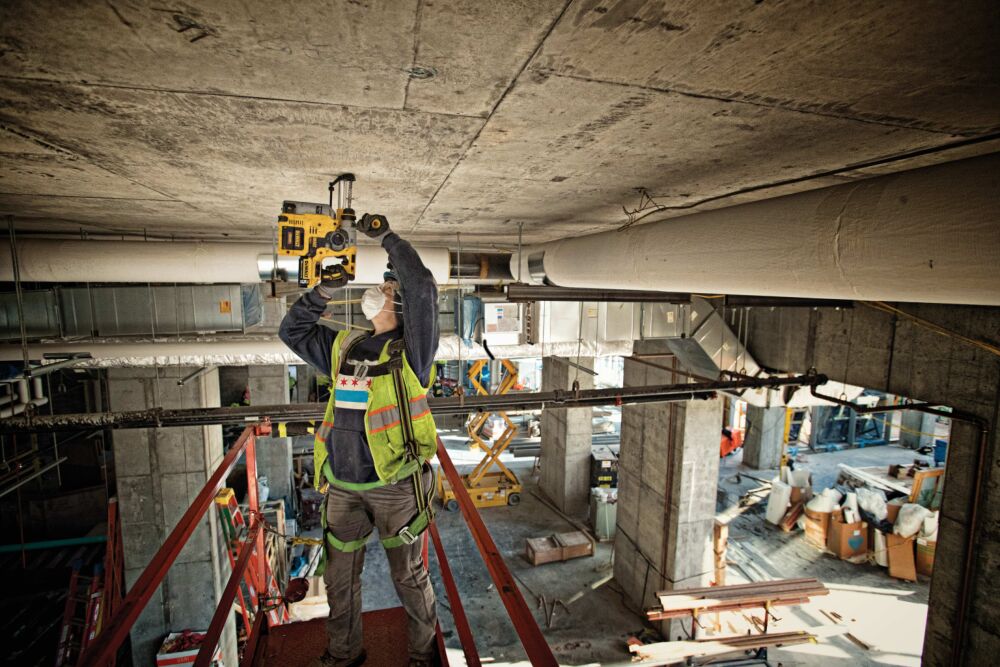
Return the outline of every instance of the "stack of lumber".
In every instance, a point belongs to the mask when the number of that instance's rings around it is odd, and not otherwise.
[[[816,641],[816,635],[803,631],[788,632],[763,635],[748,635],[717,639],[664,642],[642,645],[630,645],[629,649],[637,659],[661,661],[665,664],[679,663],[698,658],[711,658],[736,653],[742,653],[756,649],[787,646]]]
[[[657,593],[661,606],[647,611],[648,620],[662,620],[696,615],[703,612],[715,612],[734,611],[762,606],[795,605],[807,603],[812,596],[825,595],[829,592],[821,582],[812,578],[770,581],[727,586],[661,591]]]

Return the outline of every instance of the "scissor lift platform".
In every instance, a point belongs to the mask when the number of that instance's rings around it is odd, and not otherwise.
[[[519,429],[504,411],[476,413],[469,421],[467,430],[474,449],[481,449],[484,453],[484,457],[471,472],[461,476],[466,489],[477,508],[517,505],[523,488],[516,475],[500,461],[500,456],[507,448]],[[505,373],[503,378],[492,395],[502,395],[514,388],[518,380],[517,366],[509,360],[505,359],[500,362]],[[443,477],[439,477],[437,493],[444,507],[451,512],[459,508],[452,486]],[[504,430],[491,444],[483,439],[481,433],[484,426],[492,414],[497,414],[503,422]],[[491,395],[481,382],[482,371],[489,361],[480,360],[473,363],[468,372],[468,377],[479,395]],[[492,468],[497,468],[496,472],[487,472]]]

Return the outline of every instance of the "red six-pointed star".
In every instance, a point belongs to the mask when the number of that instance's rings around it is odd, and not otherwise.
[[[347,380],[344,378],[342,378],[340,382],[341,387],[342,386],[346,386],[347,384]]]
[[[352,386],[357,386],[359,382],[360,381],[356,378],[353,378],[352,381]]]
[[[370,379],[368,379],[366,383],[366,387],[370,388],[372,384],[372,380]]]

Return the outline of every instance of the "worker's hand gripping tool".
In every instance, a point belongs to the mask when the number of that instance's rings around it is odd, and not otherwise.
[[[278,221],[277,253],[281,255],[299,257],[298,284],[302,287],[311,287],[321,281],[341,286],[354,279],[356,251],[355,212],[351,207],[352,188],[355,177],[351,172],[340,175],[329,184],[330,199],[327,205],[306,202],[284,201]],[[323,268],[323,261],[333,257],[341,257],[341,263]],[[335,191],[337,196],[337,207],[333,208]]]

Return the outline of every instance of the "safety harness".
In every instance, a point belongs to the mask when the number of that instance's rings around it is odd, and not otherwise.
[[[425,460],[420,455],[408,407],[409,399],[403,376],[405,342],[402,338],[390,342],[387,350],[389,357],[386,361],[375,364],[350,359],[351,350],[365,337],[359,336],[345,346],[340,365],[342,373],[349,365],[354,367],[352,374],[361,378],[391,375],[404,438],[405,460],[393,480],[382,480],[368,484],[353,484],[336,480],[329,469],[329,458],[324,464],[324,471],[331,484],[346,490],[364,490],[382,487],[410,476],[413,483],[417,511],[414,517],[394,535],[381,538],[381,543],[386,549],[413,544],[433,520],[434,512],[430,497],[434,487],[433,481],[425,491],[423,483],[422,473]],[[365,546],[371,533],[355,540],[345,541],[338,539],[327,524],[326,515],[326,500],[324,500],[321,516],[321,521],[328,546],[342,552],[353,552]]]

